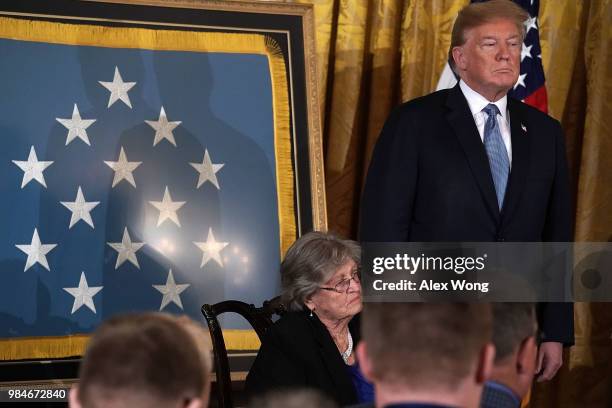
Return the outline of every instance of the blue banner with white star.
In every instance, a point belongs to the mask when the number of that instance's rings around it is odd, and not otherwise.
[[[87,334],[109,316],[130,311],[160,310],[186,314],[201,321],[200,305],[232,298],[258,303],[277,294],[281,244],[277,157],[278,149],[274,87],[270,58],[262,53],[152,49],[66,44],[25,39],[0,38],[0,132],[4,146],[0,151],[0,280],[0,338],[9,339]],[[245,328],[238,320],[225,320],[224,328]]]

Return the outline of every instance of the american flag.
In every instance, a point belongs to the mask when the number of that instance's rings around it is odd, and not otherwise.
[[[518,79],[513,88],[509,91],[508,95],[513,97],[539,109],[544,112],[547,112],[548,107],[543,66],[541,56],[541,50],[539,38],[539,27],[538,22],[539,4],[539,0],[512,0],[519,5],[529,13],[529,19],[524,23],[526,35],[522,46],[521,57],[521,71]],[[437,90],[442,89],[449,88],[455,85],[458,79],[454,74],[447,62],[437,86]],[[472,3],[487,1],[485,0],[472,0]]]
[[[201,321],[200,305],[232,298],[258,303],[277,294],[280,245],[277,203],[272,92],[269,63],[265,55],[144,50],[95,47],[0,39],[0,141],[3,145],[0,154],[0,337],[9,339],[89,333],[108,316],[129,311],[159,310],[186,314]],[[246,328],[234,320],[225,322],[225,328]]]

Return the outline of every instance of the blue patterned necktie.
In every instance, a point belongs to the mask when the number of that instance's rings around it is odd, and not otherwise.
[[[496,193],[499,209],[501,210],[506,190],[510,166],[509,165],[509,160],[505,145],[502,138],[501,133],[497,119],[497,115],[500,114],[498,107],[493,104],[489,104],[483,110],[488,116],[484,129],[484,145],[487,153]]]

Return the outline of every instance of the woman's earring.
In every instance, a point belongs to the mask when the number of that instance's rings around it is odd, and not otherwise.
[[[313,309],[310,309],[310,317],[313,317]]]

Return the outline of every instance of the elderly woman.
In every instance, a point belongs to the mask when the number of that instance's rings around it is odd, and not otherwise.
[[[342,406],[372,400],[372,389],[362,376],[355,358],[354,347],[354,338],[349,329],[349,322],[362,308],[361,289],[359,277],[360,249],[357,243],[319,232],[312,232],[302,236],[290,247],[281,266],[282,299],[289,311],[268,330],[258,354],[246,380],[246,391],[252,396],[266,391],[287,388],[314,388],[326,394]]]

